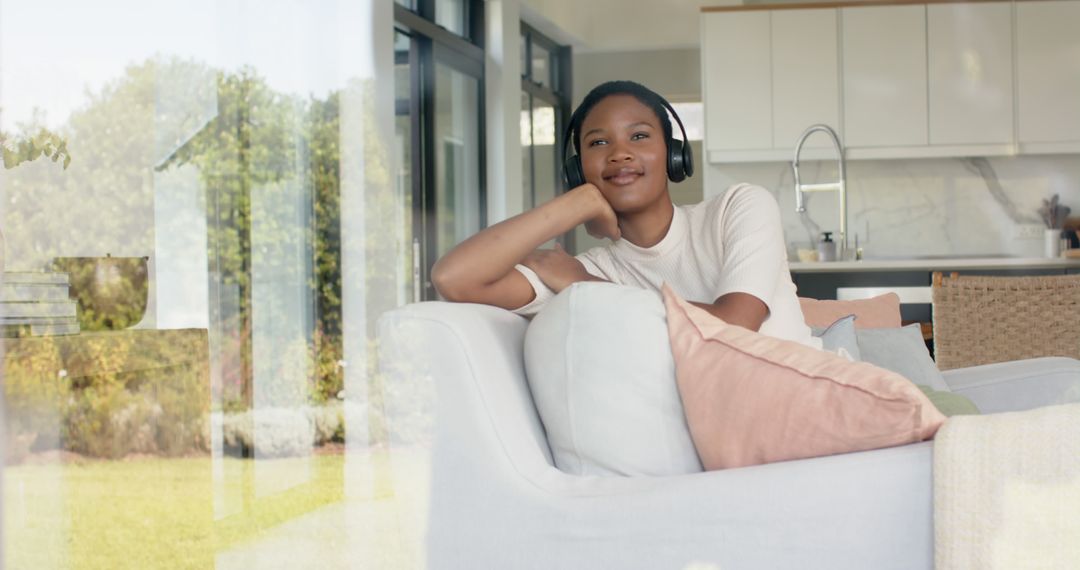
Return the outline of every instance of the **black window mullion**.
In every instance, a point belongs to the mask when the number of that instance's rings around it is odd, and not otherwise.
[[[480,227],[485,229],[488,225],[488,198],[486,180],[486,111],[486,92],[484,88],[485,82],[482,65],[481,73],[477,75],[479,82],[477,115],[479,124],[478,129],[479,161],[478,170],[480,217]]]
[[[527,83],[533,83],[532,72],[532,36],[531,29],[527,28],[524,35],[526,55],[525,60],[525,69],[522,70],[523,75]]]
[[[556,131],[556,143],[560,149],[564,143],[565,131],[569,125],[571,114],[572,72],[572,52],[569,46],[558,47],[557,53],[560,61],[559,68],[560,75],[557,87],[561,103],[558,107],[559,111],[557,118],[558,127]],[[563,235],[563,246],[568,251],[576,252],[576,233],[572,231]],[[564,158],[560,157],[556,167],[558,171],[556,180],[561,180],[561,162]]]
[[[469,0],[467,6],[468,30],[468,34],[473,43],[482,49],[485,49],[485,39],[484,34],[486,13],[483,9],[483,0]]]
[[[416,0],[416,14],[425,19],[434,22],[436,17],[435,13],[436,9],[435,4],[435,0]]]
[[[539,98],[555,105],[564,106],[564,97],[558,93],[544,86],[531,81],[523,81],[522,89],[531,95]]]
[[[445,46],[436,43],[437,47],[436,60],[440,63],[450,66],[456,70],[468,75],[483,80],[483,61],[467,57],[459,52],[447,49],[443,49]]]
[[[559,62],[559,75],[558,79],[559,85],[556,86],[556,91],[569,102],[572,91],[572,49],[567,46],[558,47],[556,51]]]
[[[479,46],[446,29],[423,17],[421,13],[411,11],[395,2],[394,7],[394,20],[416,34],[424,36],[439,44],[460,53],[464,57],[478,61],[482,64],[484,56],[483,49]]]
[[[522,71],[522,91],[528,96],[529,136],[529,173],[528,177],[529,189],[528,193],[535,207],[537,193],[535,142],[532,138],[534,116],[533,109],[537,98],[555,108],[555,148],[557,153],[554,168],[554,180],[561,186],[563,163],[566,157],[562,155],[564,134],[570,118],[570,96],[572,73],[570,60],[571,54],[570,48],[561,46],[543,35],[523,21],[520,33],[524,45],[525,59]],[[546,86],[537,81],[533,72],[533,44],[546,48],[551,57],[549,75],[546,79],[550,85]],[[557,238],[569,252],[574,250],[576,243],[573,230]]]
[[[426,173],[425,146],[423,140],[424,129],[422,107],[423,85],[422,68],[420,62],[420,41],[411,37],[409,54],[410,80],[409,114],[411,118],[410,128],[412,160],[411,169],[412,189],[411,211],[412,217],[413,239],[419,243],[418,259],[413,260],[419,269],[417,288],[420,294],[420,300],[428,300],[429,296],[427,284],[430,280],[428,269],[423,261],[430,250],[427,239],[430,233],[426,225],[426,204],[424,190],[425,186],[424,179]]]
[[[437,298],[430,276],[437,245],[436,167],[434,163],[436,155],[435,126],[435,79],[436,73],[433,41],[429,38],[419,38],[418,43],[417,75],[419,76],[417,97],[418,105],[419,144],[421,148],[421,187],[417,190],[421,197],[420,205],[421,225],[423,229],[421,272],[423,276],[422,293],[424,299],[429,300]]]
[[[413,159],[413,219],[414,235],[420,242],[420,275],[421,295],[424,300],[436,299],[437,295],[430,281],[430,273],[438,251],[438,220],[436,153],[438,144],[435,138],[436,73],[437,65],[442,64],[478,80],[479,88],[475,113],[478,123],[478,184],[479,221],[482,228],[487,226],[485,102],[484,75],[484,0],[465,0],[465,38],[436,24],[436,0],[415,0],[415,11],[394,2],[395,27],[407,30],[412,39],[409,56],[412,90],[408,110],[412,117]]]

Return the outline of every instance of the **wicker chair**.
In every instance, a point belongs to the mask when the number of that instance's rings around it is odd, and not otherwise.
[[[946,279],[941,273],[934,272],[932,285],[933,333],[937,365],[942,370],[1047,356],[1062,356],[1080,358],[1080,275],[1017,277],[959,276],[955,273]]]

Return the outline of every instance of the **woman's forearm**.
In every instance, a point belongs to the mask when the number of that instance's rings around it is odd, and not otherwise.
[[[534,209],[496,224],[463,241],[439,260],[432,269],[432,282],[441,295],[449,300],[460,300],[473,297],[473,293],[494,283],[505,276],[520,262],[542,244],[595,217],[606,203],[597,189],[589,183],[569,191]]]
[[[769,313],[767,305],[755,296],[745,293],[730,293],[720,297],[711,304],[695,302],[690,303],[731,324],[737,325],[755,332],[759,331]]]

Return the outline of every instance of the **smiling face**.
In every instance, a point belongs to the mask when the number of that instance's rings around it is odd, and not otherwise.
[[[605,97],[590,110],[581,125],[580,154],[585,179],[599,189],[617,214],[628,214],[640,212],[667,198],[667,147],[659,118],[650,108],[633,96],[620,94]]]

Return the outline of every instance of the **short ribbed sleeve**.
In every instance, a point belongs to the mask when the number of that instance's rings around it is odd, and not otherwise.
[[[512,310],[516,314],[527,316],[532,316],[539,312],[548,301],[555,296],[554,291],[547,287],[536,273],[528,267],[522,264],[517,264],[514,268],[524,275],[532,286],[535,294],[534,299],[522,307]],[[597,254],[602,248],[594,248],[589,251],[576,257],[582,264],[588,273],[608,280],[614,281],[608,274],[602,271],[590,257]]]
[[[730,190],[725,198],[727,205],[719,209],[715,236],[723,253],[721,276],[717,285],[714,299],[730,293],[740,292],[752,295],[766,304],[772,313],[774,307],[770,306],[781,274],[785,268],[786,256],[780,212],[776,201],[770,193],[760,186],[741,185]]]
[[[537,274],[533,270],[522,264],[516,264],[515,269],[525,276],[533,288],[535,294],[534,299],[525,305],[511,311],[516,314],[524,316],[530,316],[534,315],[554,296],[554,292],[544,284]]]

